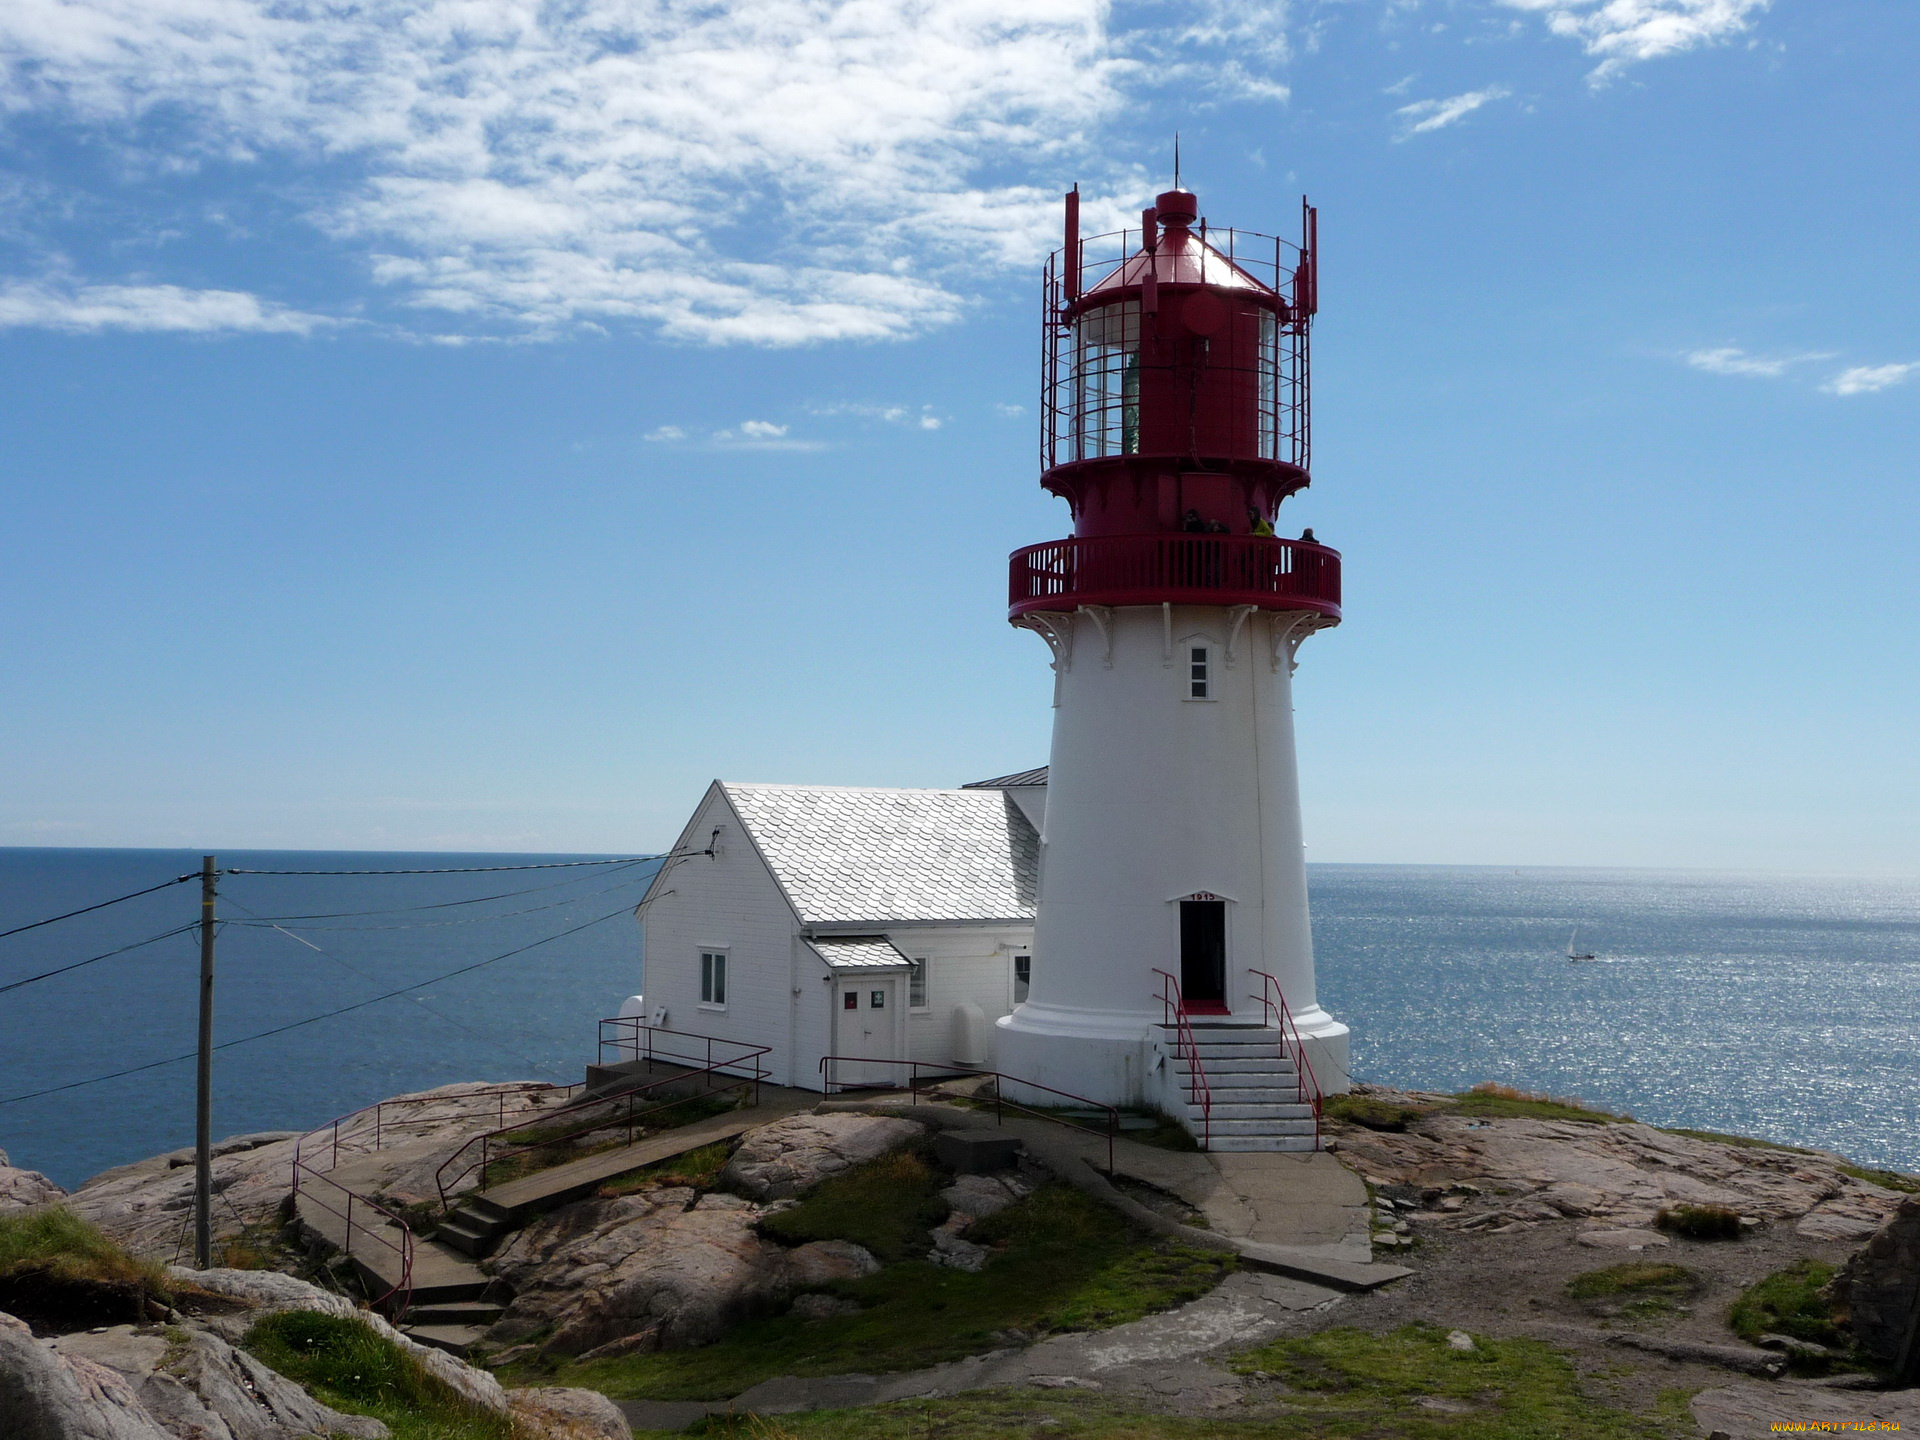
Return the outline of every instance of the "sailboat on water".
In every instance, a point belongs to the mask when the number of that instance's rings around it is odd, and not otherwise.
[[[1577,952],[1576,945],[1578,930],[1577,925],[1571,933],[1567,945],[1566,955],[1569,961],[1591,961],[1597,958],[1593,951]]]

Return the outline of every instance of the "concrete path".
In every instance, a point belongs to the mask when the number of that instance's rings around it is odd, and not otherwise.
[[[1247,1263],[1313,1283],[1333,1284],[1347,1290],[1370,1289],[1413,1273],[1403,1267],[1374,1263],[1370,1232],[1370,1204],[1364,1182],[1327,1151],[1307,1154],[1172,1151],[1122,1138],[1113,1140],[1113,1167],[1118,1174],[1176,1196],[1206,1217],[1207,1232],[1185,1231],[1198,1244],[1210,1236],[1229,1241]],[[1109,1144],[1105,1135],[1007,1112],[997,1128],[1020,1137],[1030,1153],[1068,1179],[1084,1179],[1065,1172],[1075,1159],[1104,1174]],[[918,1119],[935,1126],[996,1127],[993,1113],[934,1102],[903,1103],[901,1097],[882,1096],[829,1104],[826,1108],[867,1110]],[[1143,1222],[1163,1229],[1165,1217],[1151,1217],[1104,1185],[1104,1197]]]
[[[1287,1331],[1291,1316],[1335,1305],[1343,1299],[1339,1292],[1271,1275],[1240,1272],[1204,1297],[1177,1309],[1104,1331],[1058,1336],[1023,1349],[1005,1349],[925,1369],[880,1376],[854,1375],[769,1380],[723,1402],[618,1402],[635,1430],[678,1430],[710,1414],[742,1413],[777,1414],[816,1409],[840,1409],[999,1387],[1086,1388],[1187,1399],[1207,1407],[1230,1402],[1240,1386],[1238,1377],[1205,1363],[1205,1357],[1259,1345]]]
[[[303,1175],[296,1205],[300,1220],[336,1248],[348,1253],[373,1287],[390,1290],[402,1281],[402,1238],[398,1228],[356,1200],[351,1208],[356,1231],[349,1237],[346,1194],[329,1181],[362,1194],[380,1189],[380,1183],[395,1165],[447,1150],[446,1141],[426,1141],[348,1159],[323,1176]],[[415,1304],[476,1299],[485,1291],[490,1281],[470,1260],[447,1247],[416,1239],[413,1248],[412,1290]]]
[[[645,1165],[670,1158],[814,1107],[821,1098],[817,1093],[762,1085],[759,1104],[751,1108],[733,1111],[656,1134],[626,1146],[563,1164],[481,1191],[471,1192],[471,1198],[484,1200],[517,1218],[590,1193],[605,1181]]]

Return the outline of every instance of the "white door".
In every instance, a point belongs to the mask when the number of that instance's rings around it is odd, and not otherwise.
[[[847,1057],[832,1064],[833,1078],[838,1085],[897,1086],[905,1083],[905,1066],[867,1062],[895,1061],[900,1053],[896,1040],[899,1001],[898,976],[887,974],[840,979],[836,986],[835,1056]]]

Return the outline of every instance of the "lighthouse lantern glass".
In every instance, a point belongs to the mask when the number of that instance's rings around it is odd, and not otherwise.
[[[1132,301],[1094,308],[1077,318],[1074,329],[1072,416],[1073,458],[1077,460],[1139,453],[1140,347],[1140,304]]]

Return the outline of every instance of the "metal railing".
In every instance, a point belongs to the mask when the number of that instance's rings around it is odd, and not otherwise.
[[[676,1073],[656,1081],[625,1086],[550,1111],[540,1119],[538,1136],[528,1136],[529,1123],[522,1122],[473,1136],[450,1155],[434,1173],[443,1214],[452,1212],[451,1190],[477,1170],[484,1189],[489,1164],[539,1152],[595,1131],[623,1129],[626,1144],[633,1144],[648,1118],[691,1101],[751,1089],[753,1105],[758,1103],[760,1084],[772,1074],[758,1061],[772,1049],[642,1025],[647,1030],[676,1038],[706,1041],[709,1055],[714,1044],[743,1052],[694,1068],[650,1054],[647,1058],[675,1064]],[[641,1099],[670,1086],[684,1086],[703,1077],[723,1079],[728,1083],[712,1084],[695,1094],[679,1094],[639,1109]],[[454,1166],[478,1145],[480,1154],[455,1170]],[[495,1144],[516,1137],[525,1142],[497,1149]]]
[[[1006,1109],[1105,1138],[1107,1146],[1107,1175],[1113,1176],[1115,1164],[1114,1141],[1119,1129],[1119,1111],[1116,1107],[1017,1076],[944,1062],[902,1060],[883,1061],[870,1058],[828,1055],[820,1060],[823,1093],[832,1094],[836,1085],[844,1090],[858,1084],[865,1088],[869,1082],[843,1082],[834,1080],[830,1066],[836,1062],[909,1068],[908,1089],[916,1106],[921,1094],[920,1070],[926,1069],[938,1072],[938,1077],[992,1079],[997,1124],[1003,1124]],[[1081,1107],[1104,1112],[1108,1120],[1104,1131],[1054,1113],[1004,1098],[1004,1082],[1054,1094]]]
[[[1175,1029],[1176,1053],[1186,1059],[1188,1066],[1188,1105],[1200,1109],[1203,1123],[1203,1150],[1211,1147],[1211,1094],[1178,979],[1169,973],[1156,967],[1152,972],[1162,977],[1163,983],[1159,998],[1163,1005],[1163,1024]]]
[[[1268,972],[1250,968],[1249,973],[1263,979],[1262,994],[1248,996],[1261,1001],[1274,1027],[1280,1031],[1283,1048],[1289,1051],[1294,1062],[1301,1100],[1311,1105],[1315,1124],[1315,1151],[1321,1146],[1321,1122],[1324,1096],[1306,1051],[1304,1040],[1292,1015],[1277,977]]]
[[[1168,602],[1216,605],[1248,604],[1263,609],[1315,611],[1337,621],[1340,615],[1341,555],[1322,545],[1264,536],[1172,533],[1072,538],[1023,547],[1010,556],[1009,604],[1013,614],[1086,605],[1120,605]]]
[[[424,1095],[387,1099],[342,1115],[300,1136],[295,1142],[290,1190],[296,1201],[304,1188],[311,1203],[343,1220],[343,1252],[351,1259],[356,1235],[395,1254],[399,1280],[371,1302],[377,1309],[400,1297],[390,1316],[398,1322],[410,1308],[416,1239],[404,1217],[336,1180],[329,1172],[339,1165],[342,1127],[370,1113],[373,1118],[371,1147],[359,1153],[378,1153],[396,1123],[404,1128],[406,1121],[388,1122],[388,1112],[430,1104],[445,1105],[491,1096],[496,1101],[497,1113],[504,1121],[510,1096],[574,1090],[537,1081],[482,1088],[457,1095]],[[365,1217],[371,1213],[381,1218],[370,1225]],[[384,1232],[390,1229],[399,1233],[397,1241]],[[344,1203],[329,1203],[329,1192]],[[538,1105],[521,1105],[525,1109],[538,1109]],[[325,1169],[319,1166],[324,1153]]]

